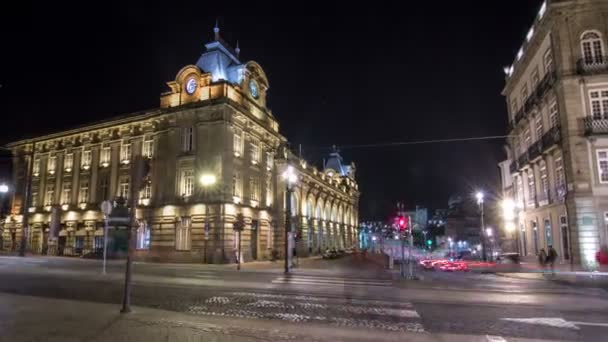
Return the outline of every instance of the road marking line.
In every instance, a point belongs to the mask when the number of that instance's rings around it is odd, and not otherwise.
[[[602,323],[586,322],[582,322],[573,321],[569,322],[572,323],[576,325],[596,326],[604,327],[608,327],[608,323]]]
[[[310,281],[274,281],[273,279],[272,283],[277,284],[301,285],[313,285],[330,286],[337,287],[335,286],[346,287],[372,287],[370,286],[379,287],[393,287],[389,284],[357,284],[337,283],[333,282],[333,283],[328,282]]]
[[[288,283],[294,281],[303,281],[322,282],[327,283],[348,284],[383,285],[392,285],[392,281],[353,281],[342,279],[332,279],[318,278],[296,277],[290,277],[288,278],[284,277],[280,277],[273,280],[272,282],[286,282]]]
[[[486,338],[488,342],[507,342],[507,340],[500,336],[492,335],[486,335]]]
[[[232,292],[231,295],[236,296],[243,296],[261,298],[288,299],[296,301],[318,302],[331,303],[333,302],[347,304],[370,305],[399,307],[404,308],[413,308],[413,304],[410,302],[391,302],[378,300],[356,299],[350,299],[326,297],[322,297],[299,295],[289,295],[265,293],[243,292]]]

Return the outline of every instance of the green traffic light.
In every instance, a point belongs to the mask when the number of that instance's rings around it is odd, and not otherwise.
[[[427,240],[427,244],[430,245],[432,244],[432,240]]]

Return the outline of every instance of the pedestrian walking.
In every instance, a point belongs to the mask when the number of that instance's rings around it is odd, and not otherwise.
[[[554,267],[555,262],[557,259],[558,255],[556,251],[551,244],[548,247],[547,264],[550,266],[552,275],[553,274],[555,274]]]
[[[538,260],[539,264],[544,271],[544,267],[545,269],[547,258],[547,254],[544,249],[542,247],[538,255]]]

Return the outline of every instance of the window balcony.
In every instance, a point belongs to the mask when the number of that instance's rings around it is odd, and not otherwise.
[[[584,118],[585,136],[595,135],[603,135],[608,134],[608,119],[600,119],[588,116],[590,117]]]
[[[542,139],[543,151],[547,151],[548,150],[552,147],[559,144],[561,141],[561,127],[558,125],[553,127],[543,135]]]
[[[583,75],[591,75],[604,73],[608,73],[608,56],[601,56],[592,60],[588,60],[581,58],[577,63],[577,70],[578,74]]]
[[[527,165],[528,164],[530,160],[529,157],[528,152],[523,152],[519,157],[517,162],[520,169]]]
[[[511,174],[517,173],[518,169],[518,166],[516,162],[512,162],[510,165],[509,169]]]
[[[530,161],[533,161],[541,156],[543,151],[543,146],[542,139],[539,139],[530,146],[528,150],[528,153]]]

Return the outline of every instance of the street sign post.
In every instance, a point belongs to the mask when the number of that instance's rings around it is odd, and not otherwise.
[[[101,210],[104,215],[104,236],[103,259],[103,272],[101,272],[105,275],[106,274],[107,246],[108,226],[109,215],[111,214],[112,208],[113,207],[111,202],[106,200],[101,203]]]

